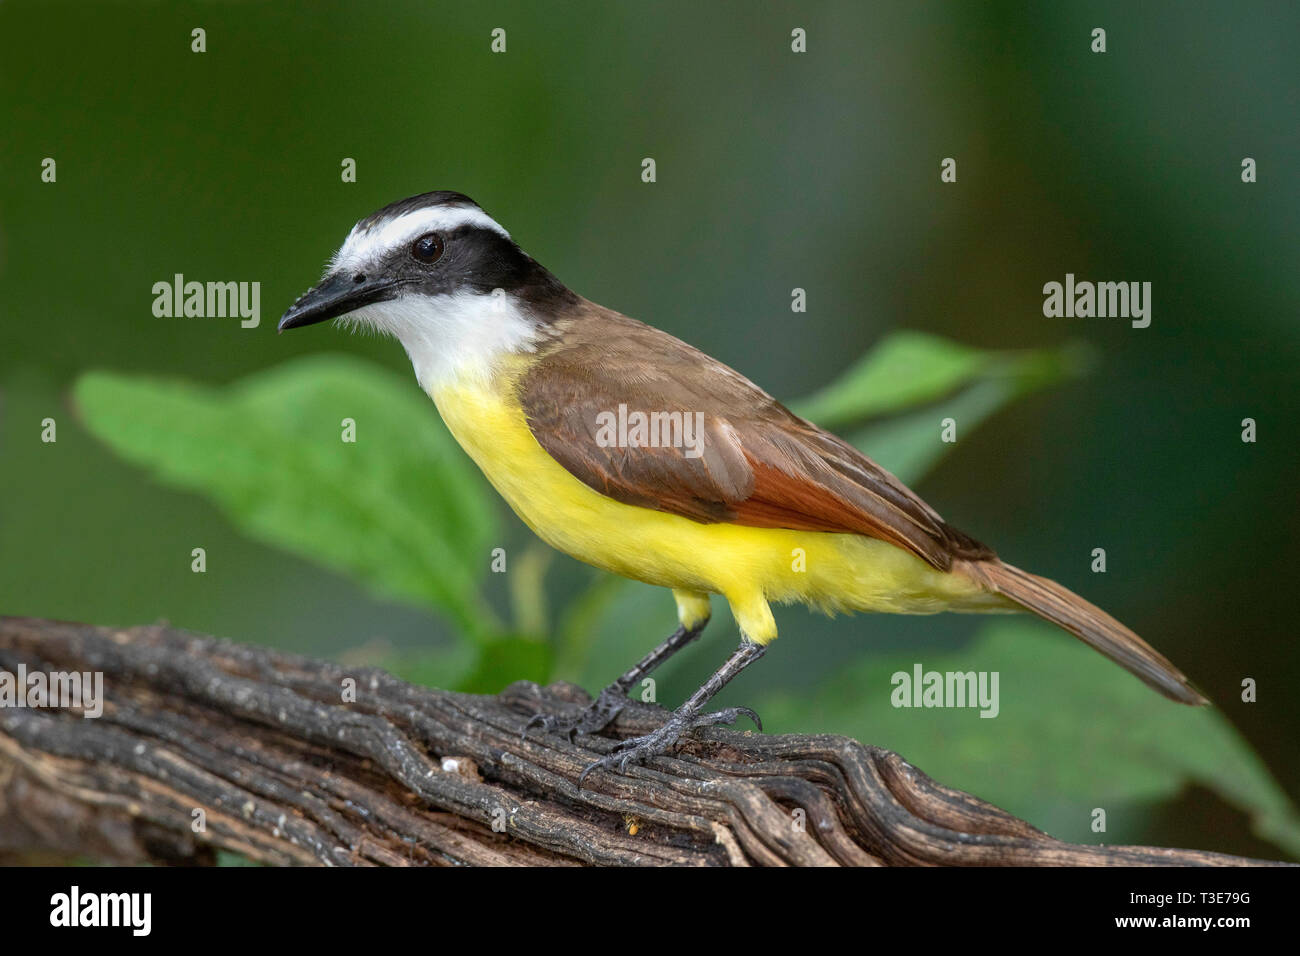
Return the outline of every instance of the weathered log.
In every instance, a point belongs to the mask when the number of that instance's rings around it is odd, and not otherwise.
[[[585,766],[617,742],[609,737],[580,737],[575,744],[537,732],[520,737],[528,718],[542,708],[577,708],[590,698],[578,687],[516,683],[494,698],[415,687],[377,669],[353,668],[154,626],[120,630],[24,618],[0,617],[0,671],[102,672],[105,702],[102,717],[88,720],[73,709],[0,707],[0,858],[77,857],[120,863],[212,863],[219,848],[272,864],[391,865],[1024,865],[1243,864],[1257,862],[1210,852],[1125,846],[1094,847],[1060,842],[980,799],[938,784],[894,753],[838,736],[767,735],[714,728],[626,776],[596,771],[580,791],[575,782]],[[612,729],[621,737],[645,732],[665,715],[659,707],[630,702]]]

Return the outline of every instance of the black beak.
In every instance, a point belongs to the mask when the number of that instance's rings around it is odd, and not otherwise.
[[[278,322],[278,332],[311,325],[347,314],[365,306],[395,298],[399,283],[388,280],[371,280],[364,276],[339,273],[330,276],[304,294],[290,306]]]

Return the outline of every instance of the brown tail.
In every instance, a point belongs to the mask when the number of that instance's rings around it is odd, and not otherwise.
[[[1170,699],[1190,705],[1205,705],[1208,701],[1177,668],[1133,632],[1100,609],[1053,581],[1029,573],[995,560],[964,562],[964,570],[987,586],[1074,635],[1109,658]]]

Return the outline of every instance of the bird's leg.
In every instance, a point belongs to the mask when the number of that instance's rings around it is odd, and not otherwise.
[[[687,626],[683,624],[671,635],[647,654],[634,666],[601,691],[597,698],[582,712],[575,716],[535,715],[524,728],[524,735],[535,726],[543,727],[544,732],[564,734],[572,743],[574,733],[595,734],[613,721],[628,701],[627,692],[672,655],[699,636],[708,622],[706,617]]]
[[[663,754],[673,748],[682,736],[694,728],[722,724],[731,724],[741,715],[747,716],[762,730],[761,722],[757,714],[748,708],[732,707],[710,713],[704,713],[703,708],[730,680],[765,653],[764,646],[743,638],[740,645],[717,671],[657,730],[644,736],[627,739],[616,746],[610,753],[586,767],[579,779],[579,788],[587,775],[597,767],[625,772],[629,765],[643,763],[651,757]]]

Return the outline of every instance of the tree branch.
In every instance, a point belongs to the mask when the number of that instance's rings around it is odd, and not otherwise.
[[[622,776],[596,771],[580,792],[575,783],[583,767],[617,741],[585,736],[575,745],[537,732],[521,740],[521,729],[535,711],[581,707],[589,698],[573,685],[514,684],[494,698],[411,686],[378,669],[352,668],[155,626],[118,630],[24,618],[0,617],[0,672],[102,672],[106,702],[101,719],[86,719],[70,710],[0,707],[0,858],[87,857],[108,862],[212,863],[218,847],[272,864],[395,865],[658,865],[952,865],[1245,864],[1257,861],[1200,851],[1133,847],[1091,847],[1060,842],[973,796],[939,785],[894,753],[838,736],[767,735],[707,729],[676,754]],[[620,737],[647,731],[664,717],[661,708],[631,702],[614,727]]]

